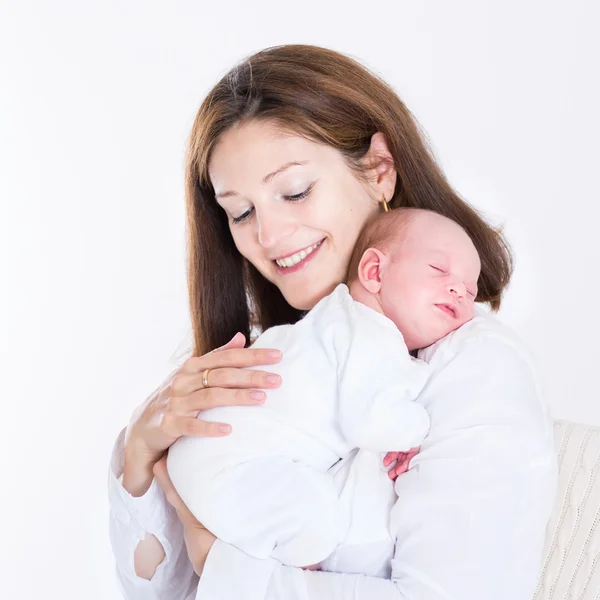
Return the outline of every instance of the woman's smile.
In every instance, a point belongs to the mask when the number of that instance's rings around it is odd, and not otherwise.
[[[298,272],[300,270],[305,268],[309,263],[318,253],[325,239],[324,237],[323,239],[316,243],[292,254],[274,260],[276,272],[280,275],[287,275]]]

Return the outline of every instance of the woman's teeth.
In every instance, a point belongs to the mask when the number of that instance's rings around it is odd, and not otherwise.
[[[303,250],[288,257],[281,259],[276,259],[277,265],[283,268],[291,267],[299,263],[303,260],[309,255],[319,246],[321,242],[319,242]]]

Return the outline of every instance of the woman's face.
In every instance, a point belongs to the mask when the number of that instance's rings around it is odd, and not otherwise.
[[[263,276],[278,287],[289,304],[301,310],[308,310],[343,281],[355,242],[366,220],[378,210],[377,190],[358,180],[346,163],[341,153],[332,147],[316,143],[285,131],[270,122],[250,122],[229,129],[221,137],[213,150],[209,165],[209,175],[219,205],[226,211],[232,236],[239,252],[253,264]]]

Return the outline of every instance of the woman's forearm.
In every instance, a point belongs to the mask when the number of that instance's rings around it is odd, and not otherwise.
[[[125,490],[132,496],[137,497],[144,495],[149,488],[154,477],[153,470],[154,465],[137,458],[126,450],[125,454],[123,470],[123,478],[122,483]]]

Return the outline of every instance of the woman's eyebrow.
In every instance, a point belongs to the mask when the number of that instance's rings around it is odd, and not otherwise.
[[[275,171],[267,175],[263,179],[263,184],[267,184],[277,175],[284,171],[293,166],[302,166],[308,163],[310,161],[291,161],[286,163],[280,167]]]
[[[281,166],[276,170],[270,173],[263,178],[262,183],[265,184],[269,183],[275,176],[290,168],[294,166],[301,166],[306,165],[310,161],[291,161]],[[234,191],[227,191],[225,192],[220,192],[215,194],[215,198],[219,199],[220,198],[235,196],[240,195]]]

